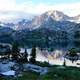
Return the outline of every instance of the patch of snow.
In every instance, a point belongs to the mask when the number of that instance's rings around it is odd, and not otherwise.
[[[13,62],[8,62],[4,64],[3,62],[0,62],[0,72],[5,72],[10,71],[12,66],[14,66],[15,63]]]
[[[42,67],[37,65],[29,64],[23,64],[24,68],[27,69],[28,69],[41,74],[42,75],[47,73],[48,72],[48,68],[46,67]]]
[[[2,75],[9,76],[14,76],[15,75],[15,71],[11,70],[6,72],[1,73]]]

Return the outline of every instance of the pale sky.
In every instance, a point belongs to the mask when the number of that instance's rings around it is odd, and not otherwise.
[[[28,13],[33,14],[41,14],[49,10],[57,10],[61,11],[70,16],[75,16],[79,14],[80,14],[80,0],[0,0],[0,21],[3,20],[9,20],[21,17],[26,17],[27,15],[26,16],[27,13],[30,14]]]

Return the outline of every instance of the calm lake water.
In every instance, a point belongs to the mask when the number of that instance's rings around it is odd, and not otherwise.
[[[37,55],[36,56],[36,60],[38,61],[45,62],[45,61],[50,63],[48,64],[55,65],[63,65],[64,61],[64,57],[62,56],[58,58],[54,59],[51,57],[50,53],[48,54],[43,55],[43,54],[37,47],[36,51]],[[80,64],[80,60],[76,61],[77,62],[71,63],[73,62],[67,59],[65,59],[67,67],[68,66],[73,66],[80,67],[80,65],[78,65],[76,64],[79,63]],[[54,54],[59,54],[57,53],[64,54],[64,51],[62,50],[56,50],[55,49]],[[27,51],[30,55],[31,52],[31,49],[27,49]],[[46,52],[47,52],[47,51],[46,50]]]

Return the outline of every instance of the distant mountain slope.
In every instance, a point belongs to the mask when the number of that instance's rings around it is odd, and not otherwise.
[[[30,19],[28,18],[24,19],[26,18],[21,19],[16,21],[16,23],[12,22],[14,23],[4,23],[0,22],[0,25],[5,27],[9,27],[15,30],[25,30],[23,29],[33,30],[38,28],[43,27],[43,25],[46,27],[50,27],[48,28],[60,26],[61,27],[62,26],[64,30],[64,26],[66,29],[66,27],[71,25],[72,26],[71,24],[73,24],[73,25],[80,22],[80,15],[72,17],[71,17],[67,15],[62,12],[54,10],[55,11],[51,10],[53,11],[48,11],[42,14],[37,16],[33,16],[32,18],[32,15]],[[26,13],[25,15],[27,15]]]
[[[78,30],[80,31],[79,27],[76,25],[79,25],[75,22],[70,21],[73,19],[73,20],[77,20],[79,19],[78,15],[77,17],[70,17],[59,11],[47,11],[49,12],[45,12],[44,14],[34,17],[32,20],[28,20],[28,21],[25,19],[22,20],[15,24],[11,23],[0,23],[0,42],[13,42],[13,40],[16,40],[19,44],[24,46],[25,45],[29,46],[30,47],[35,44],[36,45],[41,47],[45,47],[47,46],[54,47],[52,46],[57,47],[55,46],[59,47],[63,46],[63,47],[68,45],[68,43],[70,47],[71,46],[73,45],[76,38],[74,37],[75,35],[75,31]]]
[[[77,16],[75,17],[70,17],[59,11],[47,11],[49,12],[45,12],[45,13],[34,18],[30,21],[26,21],[28,22],[22,20],[22,21],[18,23],[16,27],[17,27],[16,30],[20,30],[27,29],[32,30],[46,26],[44,27],[52,28],[52,26],[55,30],[57,27],[57,25],[58,27],[59,25],[58,29],[61,29],[59,27],[63,27],[62,28],[64,29],[64,26],[67,30],[67,27],[72,26],[75,24],[76,24],[77,18],[78,20]],[[44,26],[43,26],[43,25],[44,25]]]
[[[7,43],[11,43],[13,40],[11,35],[14,33],[14,29],[13,31],[12,29],[7,27],[2,27],[1,25],[0,30],[0,42]]]

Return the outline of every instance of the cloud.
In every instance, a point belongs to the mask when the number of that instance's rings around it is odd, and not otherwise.
[[[80,14],[80,2],[78,3],[72,3],[68,4],[70,3],[60,4],[51,5],[44,3],[40,3],[36,4],[30,0],[31,1],[27,0],[26,1],[21,3],[17,3],[17,0],[0,0],[0,22],[2,19],[2,21],[6,20],[10,20],[9,21],[13,19],[18,18],[22,16],[22,18],[25,17],[27,17],[27,13],[34,14],[41,14],[49,10],[57,10],[65,12],[64,13],[69,15],[70,16],[74,16]]]
[[[16,4],[15,0],[0,0],[0,11],[7,11],[14,10],[16,6]]]
[[[71,4],[67,3],[69,4],[65,3],[67,4],[63,4],[49,5],[41,3],[40,4],[33,6],[27,6],[29,7],[26,6],[25,8],[26,12],[33,13],[37,14],[35,13],[40,14],[41,14],[49,10],[57,10],[61,11],[70,16],[75,16],[79,14],[80,14],[80,3],[69,3]]]

